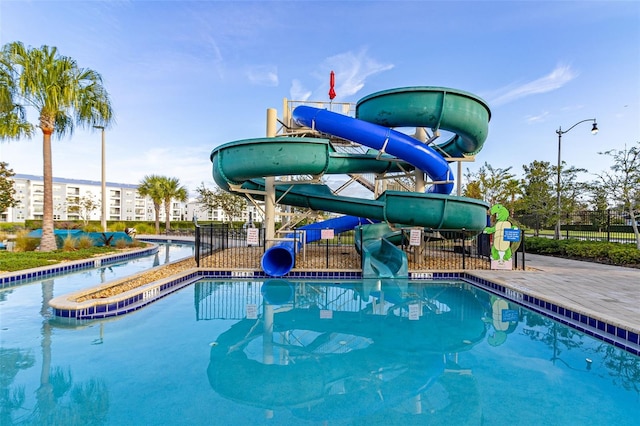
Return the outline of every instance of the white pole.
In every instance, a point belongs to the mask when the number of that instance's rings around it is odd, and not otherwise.
[[[415,192],[421,192],[421,193],[425,192],[426,185],[425,182],[424,171],[416,168],[414,171],[415,181]],[[424,143],[427,139],[427,137],[425,129],[421,127],[417,127],[414,135],[412,136],[416,139]]]
[[[271,176],[272,177],[265,177],[265,228],[266,248],[272,247],[275,236],[275,177]],[[266,137],[276,137],[277,115],[277,111],[270,107],[267,111],[267,120]]]
[[[94,125],[93,127],[97,129],[101,129],[101,223],[102,231],[105,232],[107,231],[107,208],[106,185],[106,154],[105,131],[105,127],[103,126]]]
[[[107,232],[107,207],[106,184],[106,152],[105,135],[105,131],[104,126],[101,131],[102,135],[101,158],[101,181],[102,197],[101,206],[102,210],[101,215],[101,224],[103,232]]]

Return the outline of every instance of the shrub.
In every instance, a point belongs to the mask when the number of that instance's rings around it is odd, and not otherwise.
[[[24,229],[24,227],[22,224],[9,222],[4,222],[0,223],[0,230],[4,232],[13,234],[20,230]]]
[[[97,224],[90,223],[88,224],[82,228],[83,231],[88,233],[91,232],[101,232],[103,231],[102,226]]]
[[[155,234],[155,227],[147,224],[145,223],[140,223],[135,226],[136,232],[138,235],[143,234]]]
[[[122,249],[127,248],[128,245],[126,240],[121,238],[116,241],[115,246],[118,249]]]
[[[127,226],[124,222],[117,222],[115,223],[114,223],[109,226],[109,230],[113,232],[118,232],[125,231],[123,230],[128,227]]]
[[[56,229],[69,230],[80,229],[81,227],[79,223],[70,221],[61,221],[55,223],[55,227]]]
[[[28,237],[28,230],[17,231],[14,250],[20,252],[35,251],[37,247],[38,247],[40,243],[40,239],[36,238]]]
[[[67,236],[64,240],[62,246],[62,250],[65,251],[75,251],[76,249],[76,239],[72,238],[71,236]]]
[[[588,241],[572,239],[564,240],[557,240],[540,237],[529,237],[525,239],[525,248],[527,252],[548,255],[576,258],[593,261],[618,265],[640,265],[640,250],[637,249],[634,244],[626,244],[601,241]]]
[[[92,239],[87,235],[82,235],[77,241],[77,245],[76,245],[78,249],[88,249],[93,247],[94,243]]]
[[[612,263],[620,265],[640,265],[640,251],[632,244],[619,244],[609,250],[609,258]]]

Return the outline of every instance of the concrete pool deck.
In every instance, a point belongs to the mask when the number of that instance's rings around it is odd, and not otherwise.
[[[640,269],[630,268],[538,255],[526,254],[526,267],[533,270],[493,271],[467,271],[472,275],[518,290],[533,292],[557,304],[589,312],[599,319],[610,324],[616,324],[635,332],[640,332]]]

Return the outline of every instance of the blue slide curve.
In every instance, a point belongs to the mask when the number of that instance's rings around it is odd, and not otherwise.
[[[449,194],[453,188],[453,175],[447,161],[431,147],[405,134],[386,127],[329,111],[307,106],[299,106],[293,112],[293,118],[297,123],[328,134],[355,142],[397,157],[408,162],[417,168],[426,172],[433,181],[437,183],[430,187],[427,192],[443,194]]]

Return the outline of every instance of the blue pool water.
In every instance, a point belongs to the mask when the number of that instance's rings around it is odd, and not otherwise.
[[[68,325],[51,318],[42,304],[45,285],[28,285],[0,293],[2,386],[2,424],[170,424],[199,425],[222,424],[384,424],[529,425],[550,424],[635,425],[640,411],[640,358],[585,335],[462,282],[350,281],[346,282],[203,280],[124,317]]]

